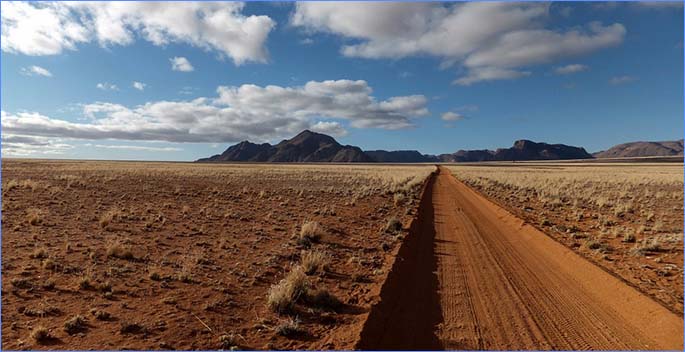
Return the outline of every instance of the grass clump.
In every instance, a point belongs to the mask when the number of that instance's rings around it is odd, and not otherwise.
[[[645,238],[641,243],[637,243],[630,251],[630,253],[637,256],[641,256],[645,255],[649,252],[657,252],[661,250],[661,243],[657,238],[653,238],[649,239]]]
[[[48,329],[43,326],[39,326],[35,328],[31,332],[30,336],[36,343],[40,344],[44,344],[48,341],[53,338],[53,337]]]
[[[274,329],[277,334],[286,337],[292,337],[297,335],[303,333],[303,331],[300,326],[299,318],[288,318],[280,321],[278,325]]]
[[[124,245],[121,241],[115,241],[110,243],[107,247],[106,252],[107,256],[116,258],[130,260],[135,259],[133,253],[129,247]]]
[[[319,271],[324,271],[327,269],[328,259],[327,255],[325,252],[317,250],[313,250],[309,251],[303,251],[301,255],[301,263],[304,270],[307,275],[312,275]]]
[[[622,241],[628,243],[632,243],[636,242],[636,238],[634,234],[626,232],[623,237]]]
[[[48,253],[46,249],[43,247],[36,249],[29,257],[33,259],[43,259],[48,257]]]
[[[86,326],[86,321],[84,317],[80,315],[77,315],[64,322],[64,331],[71,335],[85,330]]]
[[[94,308],[90,310],[90,313],[98,320],[107,321],[112,319],[112,317],[110,313],[103,310],[99,310],[99,309]]]
[[[237,340],[234,334],[224,334],[219,336],[219,344],[221,349],[226,350],[231,350],[235,349],[238,345]]]
[[[29,289],[33,287],[31,283],[28,279],[18,278],[14,278],[9,282],[13,285],[12,286],[18,289]]]
[[[297,238],[298,244],[308,247],[313,243],[318,243],[324,233],[324,230],[318,222],[306,221],[302,226]]]
[[[396,218],[390,218],[387,223],[385,227],[385,232],[392,233],[396,233],[402,230],[402,224],[400,220]]]
[[[277,284],[270,287],[267,299],[267,304],[270,309],[280,314],[290,312],[296,303],[302,296],[306,295],[309,285],[305,272],[302,266],[296,266]]]

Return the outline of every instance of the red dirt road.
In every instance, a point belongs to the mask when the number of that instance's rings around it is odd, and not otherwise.
[[[598,349],[683,350],[683,319],[625,283],[584,259],[536,229],[497,206],[458,181],[443,167],[429,182],[422,201],[419,214],[381,291],[381,301],[372,309],[356,347],[364,349],[552,349],[559,350]]]

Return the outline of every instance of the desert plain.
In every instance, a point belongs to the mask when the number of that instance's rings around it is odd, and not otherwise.
[[[2,163],[2,349],[262,349],[682,349],[683,307],[683,163],[576,164],[560,163],[492,163],[439,165],[337,164],[217,164],[4,159]]]

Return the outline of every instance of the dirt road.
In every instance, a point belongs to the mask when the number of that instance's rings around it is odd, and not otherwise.
[[[567,248],[487,200],[455,179],[446,169],[440,168],[438,173],[429,181],[421,205],[418,219],[414,224],[381,291],[381,300],[370,313],[357,345],[360,349],[566,349],[683,349],[683,319],[623,282],[577,255]]]

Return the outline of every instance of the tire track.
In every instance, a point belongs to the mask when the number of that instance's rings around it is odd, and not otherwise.
[[[427,183],[417,220],[399,251],[397,260],[381,292],[381,302],[372,309],[356,347],[364,349],[537,349],[564,349],[577,350],[600,349],[683,349],[683,319],[636,290],[610,275],[491,202],[455,179],[445,168],[440,169]]]

